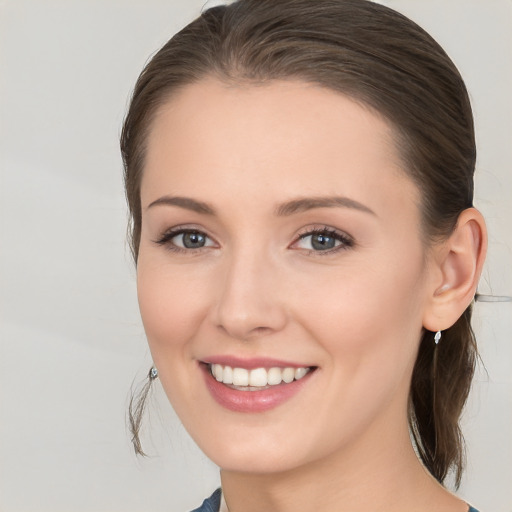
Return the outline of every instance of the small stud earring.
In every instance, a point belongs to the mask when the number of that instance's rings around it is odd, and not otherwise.
[[[158,371],[155,367],[151,367],[150,371],[148,376],[151,381],[156,379],[158,376]]]
[[[441,332],[442,331],[437,331],[434,337],[434,341],[436,345],[438,344],[440,340],[442,335]]]

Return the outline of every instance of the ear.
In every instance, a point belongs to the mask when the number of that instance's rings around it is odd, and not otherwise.
[[[487,232],[484,219],[478,210],[470,207],[461,213],[454,231],[447,240],[434,247],[432,258],[431,279],[423,321],[423,326],[430,331],[444,330],[450,327],[456,322],[473,300],[484,263],[487,246]]]

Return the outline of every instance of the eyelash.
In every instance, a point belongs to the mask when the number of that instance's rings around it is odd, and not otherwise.
[[[290,245],[291,248],[302,240],[310,236],[321,235],[332,238],[341,243],[333,248],[324,250],[304,249],[308,255],[322,256],[331,255],[340,251],[352,248],[355,244],[354,239],[350,236],[333,228],[323,226],[321,227],[309,228],[302,233],[298,235],[297,239]],[[198,229],[181,227],[178,226],[167,231],[158,239],[154,241],[155,244],[163,246],[170,251],[178,253],[199,253],[211,246],[205,246],[198,248],[182,248],[170,242],[176,236],[188,234],[198,234],[203,236],[207,239],[211,240],[206,233]]]
[[[301,234],[299,235],[297,240],[293,242],[292,246],[305,239],[317,235],[323,235],[332,238],[340,243],[340,244],[330,249],[322,250],[305,249],[308,255],[323,256],[332,255],[340,251],[346,250],[354,247],[355,243],[353,238],[347,234],[326,226],[309,228]]]
[[[198,234],[203,236],[207,239],[209,239],[208,235],[202,231],[198,229],[191,228],[187,228],[178,226],[167,231],[158,239],[153,242],[159,245],[164,246],[167,250],[178,253],[194,253],[196,254],[209,247],[191,248],[183,248],[176,245],[171,242],[173,238],[180,235],[191,234]]]

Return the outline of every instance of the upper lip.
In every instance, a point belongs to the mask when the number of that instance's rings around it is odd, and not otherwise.
[[[229,355],[216,355],[200,360],[206,364],[218,364],[235,368],[255,369],[258,368],[271,368],[275,367],[284,368],[288,367],[297,368],[302,368],[300,367],[308,368],[313,365],[305,364],[266,357],[239,358],[241,357]]]

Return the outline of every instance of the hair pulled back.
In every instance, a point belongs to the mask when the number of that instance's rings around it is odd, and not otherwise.
[[[146,66],[137,81],[121,135],[121,149],[124,163],[126,194],[131,216],[130,239],[133,256],[137,260],[141,229],[140,185],[144,167],[147,137],[157,110],[179,89],[208,76],[230,83],[259,84],[278,79],[307,81],[344,94],[368,107],[388,121],[393,129],[404,172],[416,183],[421,193],[422,233],[426,246],[449,235],[456,225],[459,214],[472,205],[474,171],[476,156],[472,111],[464,83],[454,64],[439,45],[422,29],[406,17],[387,7],[365,0],[239,0],[229,5],[213,7],[183,29],[161,48]],[[436,479],[443,482],[452,469],[458,486],[463,469],[464,451],[459,419],[469,392],[477,355],[476,345],[470,324],[471,310],[470,306],[453,327],[444,331],[442,345],[434,345],[432,332],[424,331],[413,373],[410,394],[409,425],[421,460]],[[137,440],[139,424],[131,428]]]

